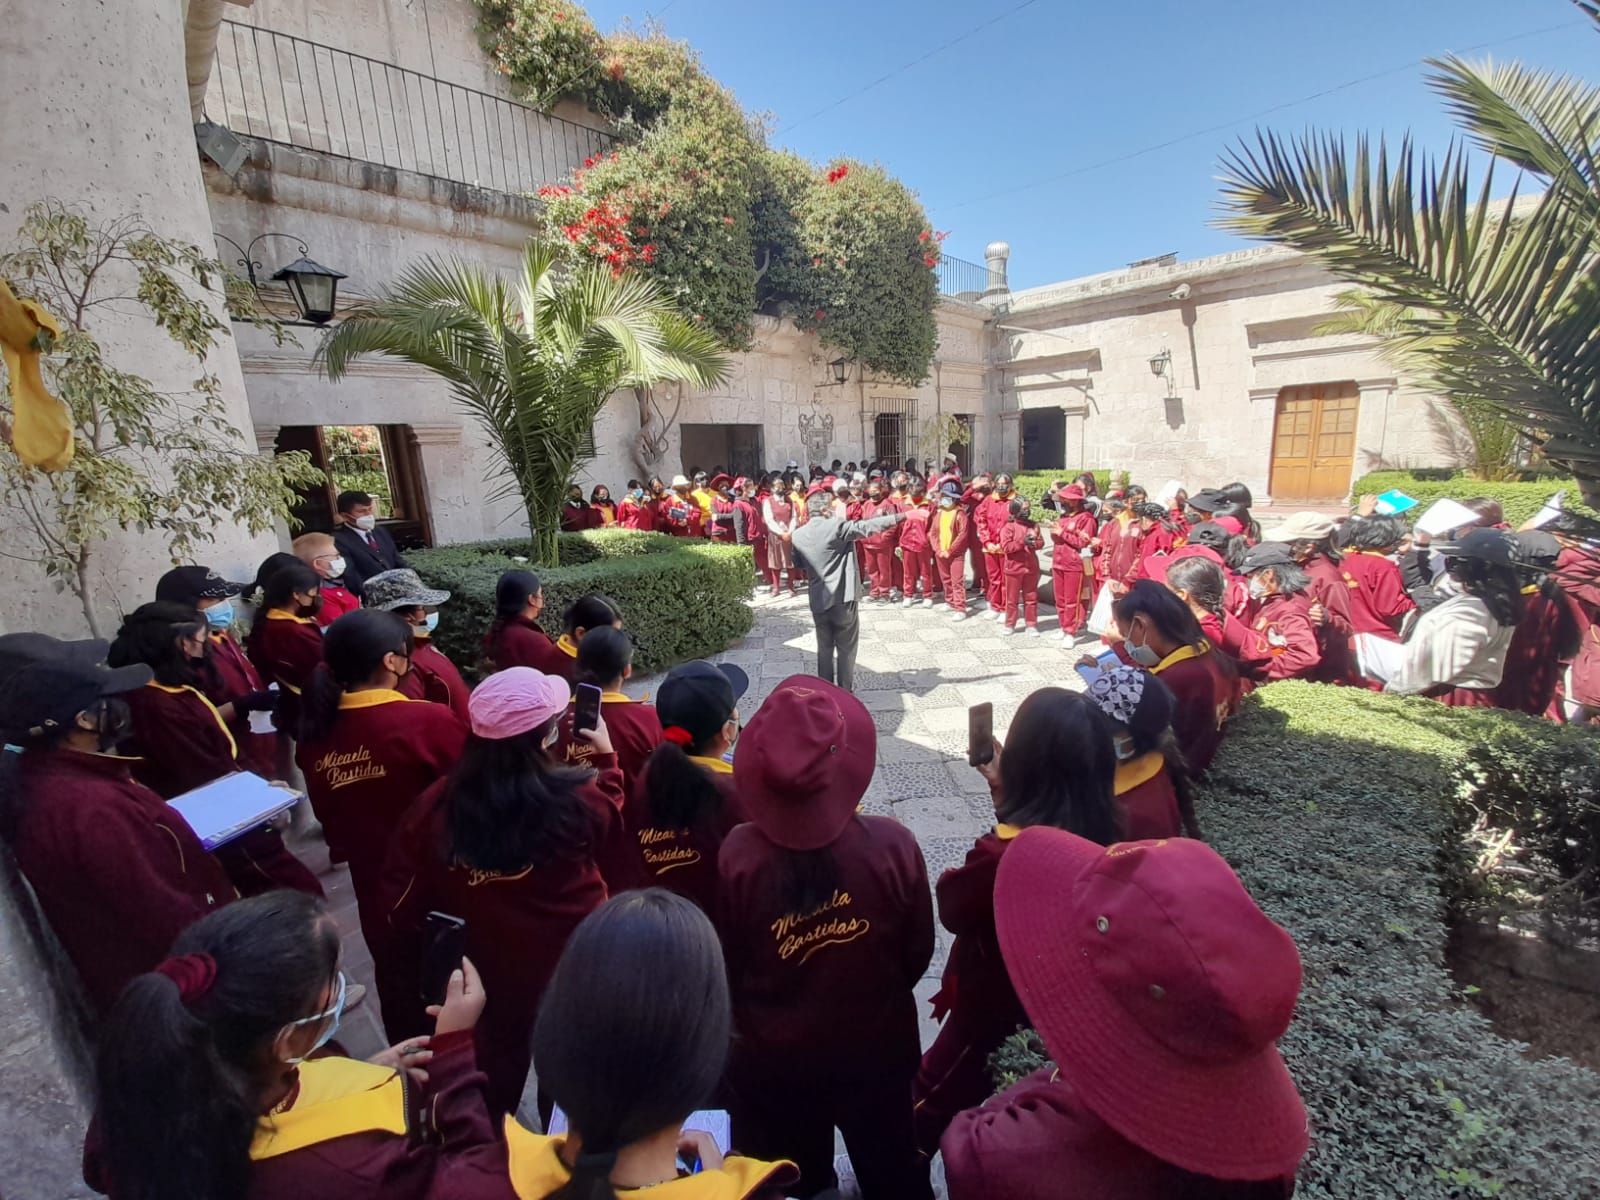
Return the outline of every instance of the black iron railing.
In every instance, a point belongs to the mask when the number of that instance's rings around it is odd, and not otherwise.
[[[224,20],[219,34],[214,69],[206,97],[207,118],[245,135],[504,192],[525,193],[561,179],[611,144],[606,134],[496,96],[286,34]]]
[[[940,294],[958,296],[971,293],[982,294],[987,287],[987,270],[984,266],[949,256],[943,256],[937,267]]]

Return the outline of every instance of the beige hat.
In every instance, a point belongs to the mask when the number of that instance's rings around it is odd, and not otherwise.
[[[674,476],[670,485],[672,488],[685,487],[691,486],[688,478],[680,474]]]
[[[1333,533],[1334,521],[1330,516],[1308,511],[1290,514],[1280,525],[1262,532],[1262,541],[1287,543],[1297,541],[1320,541]]]

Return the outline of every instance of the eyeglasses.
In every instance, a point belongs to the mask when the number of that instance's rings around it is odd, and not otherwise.
[[[330,1007],[317,1014],[288,1022],[286,1027],[295,1027],[303,1025],[324,1022],[342,1012],[347,992],[347,978],[342,970],[337,973],[337,986],[334,996],[334,1000]]]

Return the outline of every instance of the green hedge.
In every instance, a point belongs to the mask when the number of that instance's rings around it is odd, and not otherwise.
[[[609,530],[559,535],[561,566],[544,570],[516,560],[530,549],[526,538],[461,544],[408,553],[407,558],[427,583],[452,591],[452,599],[443,606],[435,643],[460,667],[476,672],[484,633],[493,618],[495,586],[502,572],[517,568],[534,569],[542,581],[546,602],[545,628],[555,630],[567,605],[584,594],[600,591],[616,602],[636,643],[635,670],[652,671],[721,652],[752,629],[753,615],[749,606],[755,575],[749,548],[681,539],[639,531]]]
[[[1486,482],[1469,479],[1459,472],[1393,470],[1373,472],[1358,479],[1352,486],[1352,498],[1367,494],[1378,494],[1397,489],[1421,502],[1417,513],[1439,498],[1462,500],[1478,497],[1492,498],[1501,504],[1507,522],[1515,528],[1537,513],[1547,499],[1560,490],[1567,489],[1569,507],[1581,508],[1578,486],[1573,480],[1555,477],[1529,482]]]
[[[1257,691],[1236,719],[1197,801],[1209,838],[1234,866],[1265,911],[1292,932],[1306,971],[1300,1005],[1281,1047],[1309,1108],[1313,1141],[1296,1196],[1429,1198],[1490,1195],[1524,1198],[1600,1196],[1600,1158],[1591,1152],[1600,1131],[1600,1076],[1565,1059],[1528,1060],[1461,996],[1445,964],[1448,905],[1482,903],[1483,888],[1469,882],[1462,831],[1480,811],[1491,824],[1513,824],[1535,862],[1564,842],[1580,843],[1576,861],[1557,865],[1569,873],[1594,862],[1600,747],[1591,731],[1493,711],[1448,709],[1433,702],[1290,681]],[[1032,1057],[1019,1039],[992,1063],[1003,1079],[1029,1070]]]
[[[1058,480],[1072,481],[1082,470],[1063,470],[1056,471],[1023,471],[1015,474],[1014,481],[1020,493],[1035,501],[1042,497],[1052,484]],[[1110,471],[1095,471],[1094,474],[1099,492],[1103,497],[1109,489]]]

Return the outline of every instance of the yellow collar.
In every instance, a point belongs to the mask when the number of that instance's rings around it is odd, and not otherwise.
[[[218,709],[207,696],[192,686],[184,685],[174,687],[161,684],[151,679],[145,686],[171,694],[192,693],[208,710],[227,739],[232,754],[237,758],[237,744],[230,729],[222,718]]]
[[[689,761],[694,762],[704,769],[715,774],[733,774],[734,767],[720,758],[714,758],[688,755]]]
[[[260,1119],[250,1150],[252,1160],[260,1161],[353,1134],[377,1131],[403,1137],[408,1131],[405,1085],[401,1074],[389,1068],[340,1057],[309,1060],[299,1066],[299,1090],[289,1111]]]
[[[570,657],[575,659],[578,651],[577,645],[572,641],[568,635],[564,634],[557,639],[556,644],[557,648]]]
[[[1022,827],[1004,823],[997,823],[994,828],[994,832],[998,839],[1002,841],[1012,840],[1020,834]]]
[[[317,624],[316,619],[312,617],[303,617],[282,609],[271,609],[265,615],[266,620],[284,620],[313,625]]]
[[[396,702],[411,702],[410,698],[397,691],[389,689],[370,689],[359,692],[348,692],[341,695],[339,703],[340,710],[369,708]]]
[[[1164,755],[1158,751],[1151,751],[1135,759],[1120,763],[1116,766],[1114,789],[1116,795],[1124,795],[1152,779],[1164,769],[1165,763]]]
[[[572,1174],[559,1155],[566,1138],[537,1135],[522,1127],[513,1117],[507,1117],[504,1126],[511,1189],[519,1200],[545,1200],[567,1184]],[[740,1200],[751,1195],[789,1163],[768,1163],[732,1155],[719,1170],[711,1170],[643,1188],[627,1189],[627,1196],[640,1200]]]
[[[1157,675],[1172,666],[1210,651],[1209,643],[1203,640],[1197,645],[1188,645],[1182,646],[1164,658],[1150,670]]]

